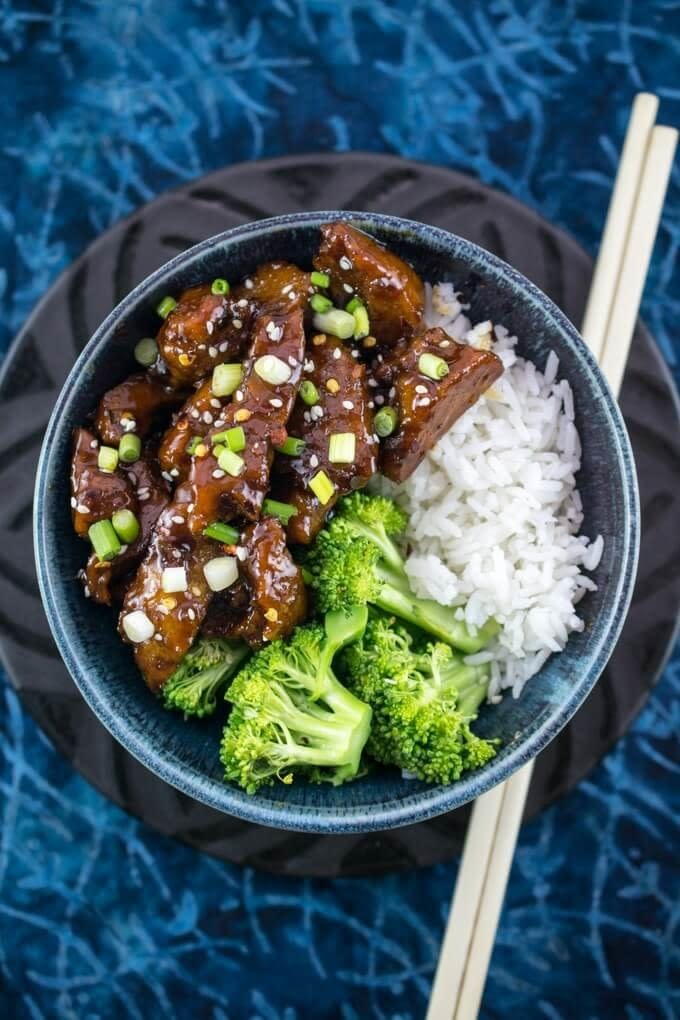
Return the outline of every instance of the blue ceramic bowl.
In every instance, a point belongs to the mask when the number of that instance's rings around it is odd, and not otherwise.
[[[574,327],[545,295],[509,266],[473,244],[439,229],[389,216],[332,211],[282,216],[236,228],[193,247],[152,274],[115,308],[84,349],[65,384],[47,428],[38,469],[35,497],[35,550],[42,597],[51,629],[66,666],[91,708],[118,741],[151,770],[187,794],[222,811],[256,823],[293,830],[331,833],[378,830],[420,821],[464,804],[508,777],[543,748],[569,720],[598,679],[619,635],[632,592],[639,542],[639,508],[633,457],[622,418],[604,379]],[[153,310],[161,297],[217,275],[237,280],[265,261],[282,258],[308,265],[317,246],[319,225],[337,218],[349,219],[408,259],[425,280],[453,280],[471,303],[471,318],[502,322],[521,338],[519,350],[542,368],[551,349],[560,356],[560,371],[573,388],[584,457],[579,482],[585,512],[584,533],[604,536],[604,554],[594,576],[599,588],[579,604],[587,625],[583,633],[572,635],[565,651],[552,657],[516,701],[508,695],[500,705],[483,710],[478,729],[502,737],[502,749],[489,765],[447,788],[403,779],[397,770],[378,769],[360,780],[337,789],[300,783],[268,787],[252,797],[223,782],[218,758],[219,720],[189,721],[165,710],[146,688],[134,664],[131,652],[118,638],[112,612],[85,599],[75,575],[86,559],[86,547],[72,532],[69,504],[69,459],[71,430],[82,423],[104,392],[134,369],[132,351],[137,338],[155,332],[159,323]]]

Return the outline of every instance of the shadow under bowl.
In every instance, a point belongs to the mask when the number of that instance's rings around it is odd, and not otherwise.
[[[594,360],[573,326],[550,300],[523,276],[478,246],[435,227],[384,215],[332,211],[286,215],[242,226],[206,240],[173,259],[142,282],[112,311],[81,353],[60,394],[45,434],[37,475],[34,508],[34,539],[39,583],[47,617],[62,658],[86,701],[115,738],[148,768],[185,793],[221,811],[263,825],[301,831],[331,833],[379,830],[414,823],[459,807],[504,780],[538,753],[571,718],[602,672],[620,632],[632,592],[639,544],[639,505],[632,451],[620,412]],[[403,779],[398,770],[378,768],[362,779],[338,788],[297,783],[289,787],[279,784],[249,795],[222,780],[218,749],[222,719],[195,721],[167,711],[143,684],[129,647],[120,642],[111,611],[87,601],[75,576],[86,560],[86,546],[73,534],[69,502],[69,467],[72,430],[84,421],[104,392],[136,368],[131,351],[139,338],[157,332],[156,304],[163,296],[218,276],[238,281],[262,262],[279,259],[309,266],[318,244],[319,225],[344,218],[376,237],[411,262],[425,281],[452,281],[469,303],[472,322],[491,319],[519,337],[518,352],[543,369],[550,350],[560,358],[559,375],[571,384],[583,453],[578,482],[584,509],[583,533],[604,538],[604,554],[592,576],[598,587],[578,604],[586,629],[571,636],[564,651],[551,657],[517,700],[508,695],[501,704],[483,709],[475,729],[481,734],[501,737],[500,753],[485,767],[446,787]]]

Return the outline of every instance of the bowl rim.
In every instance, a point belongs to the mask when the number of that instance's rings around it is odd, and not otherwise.
[[[640,544],[639,494],[632,450],[621,412],[593,356],[569,319],[538,287],[503,260],[470,241],[442,228],[392,215],[350,210],[322,210],[285,214],[236,226],[202,241],[164,263],[135,286],[108,314],[79,354],[62,387],[45,430],[36,474],[33,520],[33,540],[40,595],[57,649],[85,701],[116,740],[144,765],[179,791],[220,811],[253,823],[290,831],[333,834],[376,831],[417,823],[457,808],[487,792],[534,758],[567,723],[599,678],[621,631],[632,595]],[[447,786],[428,787],[389,805],[339,808],[267,803],[231,785],[219,783],[173,756],[155,751],[144,738],[144,730],[117,713],[74,653],[62,619],[55,584],[46,563],[47,527],[44,493],[49,480],[55,437],[74,397],[74,388],[89,361],[136,303],[178,269],[210,251],[251,236],[288,230],[298,225],[318,226],[333,220],[347,220],[370,232],[372,225],[413,234],[426,248],[435,240],[456,251],[456,256],[487,267],[505,278],[554,321],[556,329],[567,336],[586,367],[603,403],[617,453],[617,464],[624,483],[624,510],[623,546],[610,625],[590,651],[586,669],[565,698],[529,736],[503,757]]]

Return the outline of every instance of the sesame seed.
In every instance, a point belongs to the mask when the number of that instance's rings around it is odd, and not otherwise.
[[[372,388],[376,388],[378,385],[377,381],[373,378],[372,377],[367,380],[368,384],[368,386]]]
[[[359,350],[355,348],[353,348],[351,352],[352,357],[356,359],[357,358],[359,358],[360,354]]]
[[[425,407],[430,405],[431,401],[429,397],[423,397],[415,401],[415,406]]]
[[[235,398],[237,402],[242,402],[244,398],[243,392],[240,390],[236,390],[235,394]]]
[[[191,417],[197,420],[200,416],[200,412],[196,409],[192,409],[191,413]]]
[[[213,419],[214,417],[211,412],[206,410],[202,416],[204,422],[209,425],[213,423]]]
[[[200,343],[202,344],[199,344],[197,349],[200,350],[205,350],[206,348],[206,344],[204,343]]]
[[[384,397],[381,395],[376,395],[375,399],[375,403],[379,406],[382,406],[384,403]]]
[[[311,416],[309,411],[305,411],[303,414],[303,419],[306,423],[310,423],[311,421]]]
[[[283,337],[283,331],[282,327],[278,326],[273,321],[269,321],[264,329],[272,342],[277,342]]]
[[[237,318],[232,319],[232,325],[237,329],[241,329],[243,324],[241,319]]]
[[[173,481],[172,480],[172,476],[166,471],[162,471],[161,474],[164,479],[169,482]]]
[[[353,293],[353,287],[350,285],[346,283],[343,284],[343,289],[348,293]]]
[[[311,414],[314,419],[319,420],[323,417],[324,413],[323,408],[319,405],[314,405],[310,410]]]
[[[122,417],[120,421],[121,426],[126,432],[133,431],[136,427],[136,422],[134,418],[126,417]]]
[[[95,449],[99,446],[97,439],[93,439],[90,443],[90,448]]]
[[[214,470],[213,469],[212,476],[214,478],[219,479],[225,476],[225,472],[218,468]]]
[[[291,291],[289,295],[289,298],[291,301],[296,300],[297,296],[297,294],[293,291]]]
[[[75,497],[71,497],[70,504],[74,510],[77,506],[77,501]]]
[[[377,360],[379,363],[383,363],[384,359],[382,354],[378,354],[377,356]]]
[[[228,341],[223,341],[219,346],[219,351],[223,353],[227,350],[228,345]]]
[[[243,298],[237,302],[237,307],[247,308],[245,307],[247,307],[249,303],[247,299]]]
[[[212,358],[216,358],[218,354],[218,350],[215,346],[210,346],[208,349],[209,356]]]
[[[286,285],[281,289],[281,294],[285,295],[289,293],[293,285],[294,284],[290,283]]]
[[[309,372],[314,371],[315,367],[314,361],[310,359],[306,359],[303,366],[305,372]]]
[[[309,460],[310,467],[315,468],[318,466],[319,462],[318,456],[316,454],[312,454]]]
[[[372,436],[373,441],[379,444],[380,438],[375,432]]]
[[[89,598],[91,593],[90,594],[90,589],[88,585],[85,585],[83,590],[86,598]]]
[[[192,621],[194,621],[196,617],[196,614],[194,609],[190,607],[187,612],[187,614],[188,618]]]
[[[396,395],[396,389],[394,386],[390,388],[388,395],[390,399],[393,399]]]
[[[345,270],[350,270],[352,267],[352,261],[346,256],[344,255],[340,258],[339,263],[340,267]]]
[[[210,399],[210,405],[215,408],[217,409],[221,409],[221,404],[219,399],[214,397]]]
[[[138,495],[138,500],[141,502],[148,500],[150,497],[150,495],[148,491],[144,492],[139,491],[137,495]]]
[[[295,368],[297,367],[298,363],[295,358],[291,355],[292,356],[289,356],[287,360],[290,367]]]
[[[206,322],[206,330],[209,335],[213,334],[214,326],[213,322],[209,318]]]
[[[451,342],[450,340],[445,339],[439,342],[439,346],[443,348],[449,347]]]
[[[82,503],[79,503],[76,508],[79,513],[84,514],[89,514],[89,507]]]
[[[426,386],[422,384],[418,384],[415,388],[415,392],[419,394],[427,394],[428,391]],[[390,391],[390,395],[393,396],[392,391]]]
[[[170,471],[171,477],[175,478],[179,476],[179,470],[175,467],[173,467]]]
[[[242,562],[247,559],[247,551],[244,547],[238,546],[235,551],[236,557]]]
[[[158,642],[162,642],[163,641],[163,637],[160,633],[156,632],[154,635],[154,640]]]
[[[174,523],[179,524],[183,524],[185,523],[185,519],[183,516],[179,515],[174,515],[171,519]]]
[[[281,408],[283,405],[283,401],[278,398],[272,398],[268,401],[270,405],[275,408]]]
[[[354,409],[354,405],[352,401],[348,400],[346,400],[342,402],[343,409],[344,408],[350,410]]]
[[[339,347],[336,347],[333,351],[333,358],[337,360],[341,357],[341,351]]]
[[[193,585],[191,589],[192,593],[195,597],[200,597],[201,595],[201,590],[197,585]]]
[[[373,400],[370,400],[367,405],[369,409],[373,409],[375,406],[375,404]]]
[[[188,504],[187,508],[187,512],[191,514],[194,510],[195,506],[196,505],[192,502]]]
[[[248,289],[253,289],[254,285],[253,280],[249,278],[244,281],[245,288]]]

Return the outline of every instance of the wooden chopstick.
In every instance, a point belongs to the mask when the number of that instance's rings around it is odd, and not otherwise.
[[[596,359],[600,361],[604,347],[608,323],[620,274],[621,263],[626,245],[626,239],[642,177],[642,170],[658,109],[658,97],[648,93],[639,93],[634,100],[593,276],[582,324],[581,332]]]
[[[634,103],[622,156],[628,165],[620,188],[620,171],[610,205],[583,328],[584,338],[597,357],[616,395],[621,384],[670,173],[678,135],[675,129],[653,126],[658,100],[642,93]],[[427,1013],[427,1020],[474,1020],[479,1008],[533,767],[532,761],[502,785],[479,798],[474,805]],[[613,278],[610,270],[599,269],[605,259],[617,267]],[[638,181],[631,178],[637,165]]]

